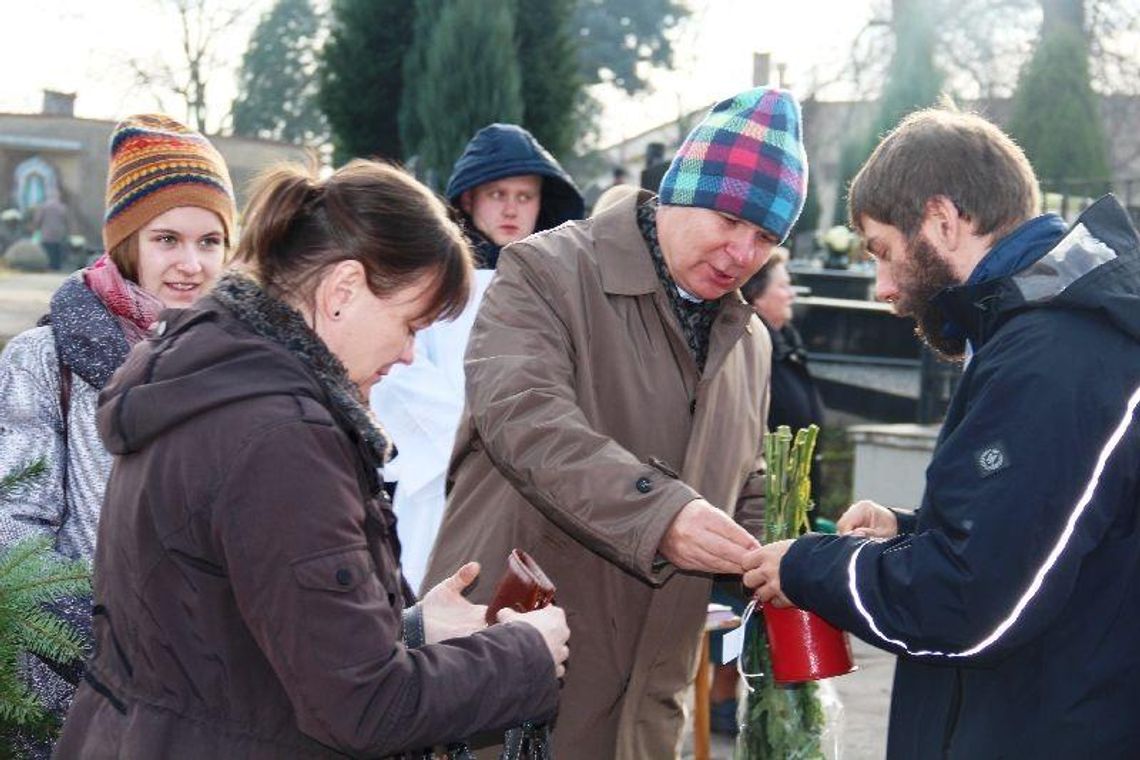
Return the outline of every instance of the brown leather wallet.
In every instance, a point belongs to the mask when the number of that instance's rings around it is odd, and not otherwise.
[[[497,612],[508,607],[521,613],[540,609],[552,603],[555,592],[555,587],[535,561],[525,552],[516,548],[509,554],[505,570],[499,581],[492,599],[487,609],[486,620],[488,626],[497,622]]]

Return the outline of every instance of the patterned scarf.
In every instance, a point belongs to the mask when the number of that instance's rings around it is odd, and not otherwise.
[[[108,255],[104,254],[93,264],[82,272],[87,286],[99,299],[116,319],[122,329],[127,342],[132,346],[146,337],[164,305],[157,297],[142,289],[139,285],[124,278]]]
[[[666,265],[657,235],[656,221],[657,199],[652,198],[637,207],[637,220],[640,232],[648,248],[658,277],[668,297],[694,359],[699,369],[703,373],[708,353],[711,328],[720,307],[720,300],[692,301],[682,296]]]

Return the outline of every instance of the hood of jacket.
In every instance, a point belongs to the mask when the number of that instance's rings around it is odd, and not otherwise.
[[[155,438],[190,418],[221,407],[266,395],[304,396],[317,400],[377,464],[384,462],[390,448],[387,438],[349,380],[342,364],[308,327],[298,312],[264,293],[256,283],[243,275],[229,274],[220,279],[214,291],[190,309],[163,311],[154,336],[138,346],[100,395],[97,421],[101,437],[111,454],[121,455],[139,451]]]
[[[454,167],[446,189],[446,198],[458,210],[460,196],[465,192],[486,183],[507,177],[526,175],[537,175],[543,178],[540,212],[536,224],[536,232],[556,227],[567,220],[583,218],[585,207],[583,197],[570,176],[550,153],[526,130],[516,125],[495,123],[481,129],[470,141]]]
[[[935,298],[951,321],[963,329],[976,351],[1009,319],[1027,309],[1046,308],[1081,310],[1094,312],[1134,339],[1140,340],[1140,252],[1140,237],[1127,212],[1112,195],[1106,195],[1086,209],[1057,244],[1038,260],[1014,274],[975,284],[949,287]]]

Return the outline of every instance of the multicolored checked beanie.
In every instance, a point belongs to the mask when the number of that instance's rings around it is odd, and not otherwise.
[[[716,104],[705,118],[690,133],[678,150],[662,180],[658,197],[661,204],[700,207],[727,213],[758,225],[783,241],[791,230],[805,203],[808,168],[802,137],[800,106],[789,92],[772,88],[755,88]]]
[[[110,140],[110,156],[103,235],[105,248],[108,252],[155,217],[177,207],[192,206],[208,209],[221,218],[228,241],[232,241],[236,210],[233,188],[225,162],[213,145],[202,135],[169,117],[158,114],[142,114],[128,117],[116,125]]]

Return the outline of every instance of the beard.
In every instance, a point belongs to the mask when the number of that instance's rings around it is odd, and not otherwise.
[[[895,306],[897,313],[903,316],[910,316],[916,321],[915,334],[944,360],[961,361],[964,357],[966,340],[964,336],[947,336],[942,332],[948,320],[944,311],[935,304],[935,297],[945,288],[960,284],[947,261],[941,257],[925,236],[919,233],[909,247],[907,254],[908,265],[899,283],[900,294]]]

